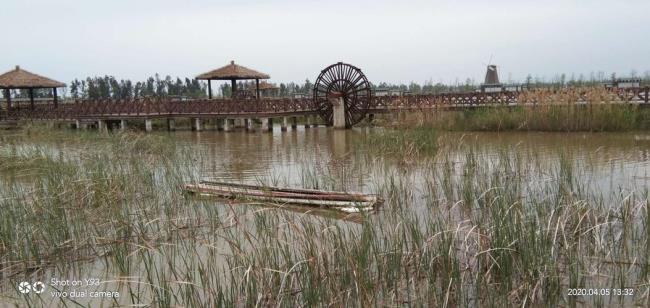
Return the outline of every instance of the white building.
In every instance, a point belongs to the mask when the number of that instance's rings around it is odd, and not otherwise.
[[[616,81],[616,87],[621,88],[636,88],[640,87],[641,82],[641,78],[631,77],[629,78],[618,78]]]

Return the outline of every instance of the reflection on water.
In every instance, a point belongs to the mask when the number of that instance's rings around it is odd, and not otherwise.
[[[254,182],[270,178],[293,185],[303,184],[298,176],[308,168],[334,162],[346,164],[358,148],[354,146],[363,141],[366,135],[380,129],[337,130],[322,128],[285,132],[261,133],[234,132],[230,133],[206,132],[197,133],[176,131],[173,135],[177,142],[203,146],[208,158],[197,167],[198,177],[249,182]],[[607,190],[625,186],[630,189],[647,187],[650,174],[650,140],[647,133],[522,133],[518,132],[498,133],[442,133],[439,146],[454,159],[463,162],[468,149],[478,156],[495,161],[505,152],[548,161],[549,167],[562,156],[572,161],[582,174],[589,174],[595,185],[600,185]],[[366,182],[370,178],[383,175],[371,173],[385,170],[374,170],[349,174],[356,185],[350,188],[373,192]],[[383,153],[374,153],[370,144],[370,156]]]
[[[459,180],[469,154],[479,158],[487,165],[498,166],[505,157],[514,159],[525,168],[537,168],[533,178],[523,179],[530,185],[547,180],[562,158],[572,163],[575,174],[590,189],[606,195],[622,191],[642,191],[650,187],[650,133],[577,133],[511,132],[501,133],[479,132],[454,132],[440,133],[438,154],[434,157],[419,157],[429,163],[402,168],[399,156],[384,160],[385,153],[378,153],[372,144],[367,144],[366,137],[370,134],[381,133],[382,128],[357,128],[350,130],[337,130],[325,127],[293,130],[282,132],[277,127],[272,133],[236,131],[227,133],[212,131],[197,132],[185,131],[155,133],[160,136],[169,137],[179,148],[198,152],[190,158],[193,172],[192,180],[209,179],[239,182],[352,191],[376,194],[389,176],[407,184],[415,201],[425,198],[420,192],[432,175],[429,169],[441,167],[450,163],[456,167],[449,176],[454,180]],[[52,157],[62,160],[77,160],[82,158],[88,146],[87,142],[78,147],[74,142],[39,141],[31,143],[27,140],[16,147],[23,150],[52,151]],[[19,175],[24,179],[30,174],[28,170]],[[0,147],[0,151],[6,151],[10,147]]]
[[[214,177],[229,180],[250,180],[265,176],[271,173],[279,176],[299,173],[299,163],[311,160],[316,161],[326,158],[342,158],[348,155],[353,148],[351,142],[365,135],[364,131],[351,131],[324,129],[304,129],[306,130],[284,132],[274,131],[274,133],[254,133],[238,132],[226,133],[204,132],[197,133],[187,132],[178,132],[174,134],[174,138],[181,142],[204,145],[212,161],[203,162],[201,175],[205,177]]]

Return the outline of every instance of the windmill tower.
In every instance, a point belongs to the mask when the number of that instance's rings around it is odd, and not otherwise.
[[[491,85],[500,84],[496,65],[488,65],[484,84],[487,85]]]
[[[498,75],[497,66],[492,64],[488,64],[484,83],[480,87],[482,92],[500,92],[504,90],[504,86],[500,83]]]

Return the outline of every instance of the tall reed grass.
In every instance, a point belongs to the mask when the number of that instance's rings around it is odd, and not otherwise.
[[[588,162],[578,162],[560,149],[549,158],[504,147],[494,156],[483,155],[469,143],[435,144],[435,153],[410,165],[394,164],[394,156],[362,147],[343,162],[333,157],[298,160],[300,172],[291,179],[257,179],[282,185],[297,179],[305,187],[323,186],[346,187],[357,173],[365,177],[364,191],[381,195],[387,202],[375,213],[364,214],[360,223],[292,212],[253,204],[243,205],[225,201],[185,198],[178,186],[201,178],[201,167],[215,160],[199,145],[182,144],[170,137],[124,133],[93,138],[63,133],[41,133],[6,136],[0,149],[0,253],[1,302],[37,306],[73,304],[70,300],[53,299],[46,294],[23,296],[13,288],[22,279],[98,274],[107,282],[102,288],[120,290],[121,298],[90,301],[75,299],[81,305],[221,306],[439,306],[443,307],[504,306],[647,305],[650,224],[647,187],[626,187],[606,193],[594,186]],[[569,288],[605,288],[634,288],[634,297],[574,297],[566,295]],[[435,138],[425,133],[392,131],[374,138],[387,138],[386,147]]]
[[[568,89],[558,92],[553,92],[546,90],[537,90],[522,93],[518,100],[520,104],[515,106],[468,107],[462,110],[452,111],[441,110],[406,113],[398,117],[394,115],[385,116],[379,121],[383,126],[409,128],[424,126],[442,130],[465,131],[546,131],[569,132],[581,131],[596,132],[612,132],[650,130],[650,108],[644,104],[622,102],[619,98],[603,88],[588,88],[586,89]]]

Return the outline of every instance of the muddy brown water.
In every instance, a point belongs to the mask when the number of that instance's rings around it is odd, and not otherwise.
[[[425,168],[434,168],[438,162],[421,167],[416,161],[405,168],[403,158],[397,157],[380,162],[368,162],[357,165],[354,158],[363,150],[370,159],[388,154],[377,152],[371,145],[360,150],[358,146],[371,134],[381,132],[380,128],[358,128],[351,130],[335,130],[328,128],[297,129],[282,133],[277,126],[273,133],[221,132],[197,132],[181,131],[173,133],[155,133],[161,135],[170,135],[178,146],[190,146],[203,153],[195,163],[194,174],[195,179],[215,179],[226,181],[297,186],[317,186],[321,188],[376,193],[384,177],[400,174],[412,185],[415,200],[421,199],[423,179],[429,172]],[[475,132],[449,132],[440,134],[439,143],[447,161],[463,163],[469,150],[476,156],[490,162],[502,159],[504,150],[510,155],[521,155],[524,164],[528,158],[554,165],[562,157],[573,163],[577,173],[587,178],[589,187],[606,195],[624,191],[642,191],[650,188],[650,133],[641,132],[623,133],[575,133],[513,132],[497,133]],[[60,290],[87,292],[74,299],[80,303],[92,305],[103,301],[90,298],[88,292],[97,291],[123,291],[118,303],[130,303],[131,299],[126,297],[123,284],[115,282],[118,275],[107,269],[101,261],[91,261],[70,269],[68,273],[46,272],[33,279],[43,280],[49,286],[54,278],[70,281],[88,279],[98,279],[102,281],[101,286],[89,287],[59,286]],[[21,303],[23,295],[19,294],[15,280],[2,279],[0,303]],[[69,302],[70,298],[62,299],[51,294],[55,288],[50,287],[42,296],[41,304],[54,306]],[[334,215],[325,214],[317,217],[329,217],[353,229],[357,223],[354,219],[340,220]],[[76,149],[72,147],[61,148],[54,144],[50,144],[54,151],[73,156]],[[294,215],[305,215],[298,208]],[[544,181],[541,177],[530,181]],[[137,281],[137,275],[131,279]],[[221,205],[215,201],[215,206]],[[229,211],[224,207],[223,212]]]

